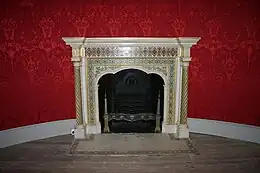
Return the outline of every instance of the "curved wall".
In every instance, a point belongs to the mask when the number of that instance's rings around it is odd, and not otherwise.
[[[156,1],[146,0],[140,1],[134,0],[118,1],[114,0],[100,1],[66,0],[62,1],[50,1],[17,0],[13,1],[1,1],[0,5],[5,8],[0,11],[0,124],[0,130],[40,123],[75,118],[72,62],[70,62],[71,49],[66,46],[60,37],[75,37],[80,36],[93,37],[130,36],[159,37],[196,36],[201,37],[199,44],[192,49],[192,61],[190,71],[189,98],[189,118],[196,118],[218,120],[260,126],[260,115],[258,99],[260,95],[259,84],[260,48],[260,18],[257,8],[258,4],[256,0],[242,1],[217,1],[213,3],[207,0],[164,0]]]

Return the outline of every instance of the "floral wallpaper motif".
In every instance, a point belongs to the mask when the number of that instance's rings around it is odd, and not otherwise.
[[[73,69],[70,60],[71,51],[60,38],[65,36],[106,37],[116,36],[125,37],[159,37],[196,36],[202,37],[199,44],[192,49],[192,62],[190,67],[189,98],[189,106],[188,113],[189,117],[210,119],[241,123],[260,126],[260,113],[258,100],[260,96],[259,86],[260,82],[259,72],[260,60],[260,18],[258,10],[259,2],[255,0],[210,1],[206,0],[144,0],[140,1],[134,0],[117,1],[113,0],[100,1],[71,0],[55,1],[47,0],[43,1],[29,0],[14,0],[10,1],[1,1],[0,24],[0,130],[44,122],[66,119],[75,117],[73,81]]]

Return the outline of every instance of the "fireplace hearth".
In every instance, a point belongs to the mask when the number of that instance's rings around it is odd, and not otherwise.
[[[113,120],[117,121],[122,120],[129,122],[154,120],[156,123],[154,131],[157,132],[174,134],[176,138],[189,138],[189,130],[187,122],[188,90],[188,67],[191,60],[190,53],[190,48],[198,42],[200,38],[187,37],[175,38],[96,38],[74,37],[67,37],[62,39],[72,48],[72,60],[74,67],[75,87],[76,120],[75,139],[84,139],[90,134],[97,134],[103,132],[110,132],[111,128],[109,124]],[[107,80],[109,85],[101,84]],[[156,77],[162,81],[156,83]]]

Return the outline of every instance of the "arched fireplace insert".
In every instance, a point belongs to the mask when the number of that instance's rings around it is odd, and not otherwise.
[[[103,132],[114,132],[119,130],[111,130],[112,123],[125,121],[126,123],[123,131],[128,132],[152,132],[148,129],[132,129],[130,126],[137,122],[140,123],[143,121],[150,123],[150,126],[154,125],[155,126],[153,131],[157,132],[161,132],[161,123],[163,120],[163,100],[164,91],[163,87],[164,83],[162,78],[156,74],[148,74],[140,70],[134,69],[127,69],[120,71],[113,75],[111,74],[107,74],[100,78],[99,83],[99,113],[101,125]]]

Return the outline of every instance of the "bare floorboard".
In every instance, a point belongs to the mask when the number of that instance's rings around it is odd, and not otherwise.
[[[189,154],[182,154],[162,156],[68,156],[67,153],[74,137],[67,135],[40,140],[0,149],[0,172],[9,173],[48,173],[52,172],[59,173],[65,173],[69,172],[80,173],[125,173],[129,172],[146,173],[189,173],[243,173],[259,173],[260,155],[260,145],[252,143],[213,136],[197,134],[191,134],[191,140],[201,155]]]

